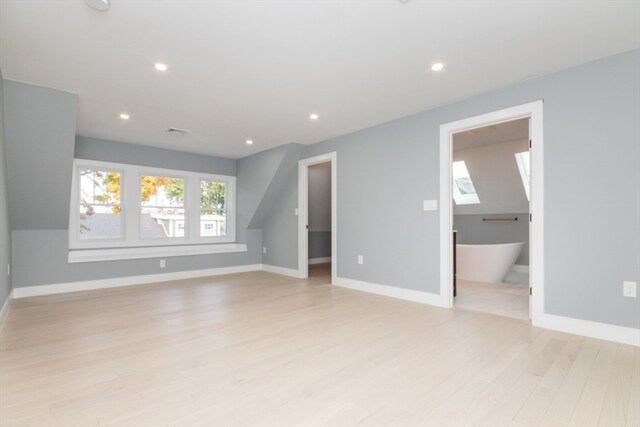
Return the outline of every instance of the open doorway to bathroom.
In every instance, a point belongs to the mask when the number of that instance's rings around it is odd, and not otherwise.
[[[535,326],[544,322],[544,227],[543,104],[541,100],[440,125],[440,293],[444,307],[463,306],[472,309],[531,320]],[[487,177],[475,177],[479,166],[475,160],[463,161],[461,151],[487,151],[490,147],[497,152],[485,153],[485,162],[497,171],[508,166],[498,166],[498,158],[508,159],[511,175],[487,172]],[[481,284],[493,284],[480,289],[485,301],[476,300],[476,306],[472,307],[473,286],[463,284],[459,288],[460,280]],[[503,304],[492,304],[491,287],[505,291]],[[497,154],[499,143],[513,143],[511,154]],[[516,199],[513,188],[519,188],[520,194]],[[453,274],[461,268],[462,277]],[[470,267],[475,276],[467,276]],[[516,206],[513,202],[519,198],[521,203]],[[485,210],[472,210],[473,205]],[[520,300],[516,308],[512,302]],[[504,188],[505,183],[509,185],[511,190]],[[495,139],[511,133],[509,137]],[[509,299],[509,294],[517,296]]]
[[[460,308],[527,320],[529,316],[529,212],[529,117],[518,119],[454,133],[452,137],[452,192],[454,249],[454,305]]]

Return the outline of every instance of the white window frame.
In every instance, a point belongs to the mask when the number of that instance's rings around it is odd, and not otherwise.
[[[79,159],[74,159],[73,166],[71,203],[69,225],[69,251],[88,249],[127,249],[126,253],[131,253],[131,248],[172,247],[189,247],[193,245],[203,245],[235,242],[236,234],[236,176],[207,174],[203,173],[107,162]],[[117,239],[94,239],[80,240],[79,229],[80,177],[78,172],[83,169],[121,172],[121,194],[120,201],[123,238]],[[177,238],[141,238],[140,233],[140,215],[141,209],[140,180],[143,175],[180,178],[185,180],[185,193],[184,208],[186,212],[185,221],[185,237]],[[226,220],[226,236],[200,237],[200,180],[225,182],[226,186],[225,206],[227,215]],[[246,250],[244,245],[228,245],[234,253],[241,246]],[[228,252],[217,248],[210,253]],[[111,254],[110,259],[117,255]],[[70,252],[70,262],[73,257]]]
[[[459,189],[456,180],[452,175],[452,190],[454,200],[457,206],[458,205],[480,204],[480,201],[477,192],[473,194],[462,194]],[[475,185],[474,185],[467,167],[464,160],[454,161],[455,162],[461,162],[466,170],[470,180],[475,190]]]
[[[530,201],[530,172],[527,168],[526,164],[524,163],[523,156],[525,153],[530,155],[528,150],[523,152],[514,153],[514,154],[522,181],[525,190],[526,196],[528,201]],[[530,165],[530,158],[529,163]]]

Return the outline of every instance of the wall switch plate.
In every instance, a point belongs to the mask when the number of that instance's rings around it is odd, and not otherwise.
[[[299,210],[297,207],[294,212],[294,213],[297,217],[299,214]]]
[[[11,264],[7,264],[7,275],[11,275]]]
[[[363,255],[358,255],[358,264],[361,265],[364,263]]]
[[[636,298],[637,296],[637,283],[635,282],[627,281],[623,281],[623,296],[625,297]]]
[[[266,246],[263,246],[263,254],[266,254],[267,253],[267,249]]]
[[[423,203],[423,210],[426,211],[433,211],[437,210],[437,206],[438,202],[437,200],[424,200]]]
[[[159,267],[161,268],[165,268],[166,264],[166,261],[163,259],[159,261]]]

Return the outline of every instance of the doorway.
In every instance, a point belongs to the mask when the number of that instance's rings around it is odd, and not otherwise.
[[[454,256],[454,306],[461,308],[525,320],[530,319],[529,310],[529,212],[529,117],[458,132],[452,134],[452,165]]]
[[[331,284],[335,283],[337,272],[337,160],[336,152],[332,152],[299,161],[298,171],[298,275],[302,278],[309,277],[310,263],[314,274],[320,274],[325,270],[331,269]]]
[[[441,286],[442,305],[451,308],[454,304],[454,227],[454,195],[468,205],[482,205],[482,194],[470,190],[468,186],[462,189],[454,183],[454,179],[471,175],[459,163],[454,166],[454,137],[470,133],[482,134],[484,129],[524,119],[528,123],[529,149],[529,183],[528,187],[529,207],[528,212],[518,216],[502,215],[504,211],[497,211],[500,215],[484,215],[484,225],[496,225],[514,224],[518,221],[526,221],[529,231],[529,266],[528,289],[529,317],[535,324],[544,312],[543,255],[543,176],[542,101],[522,105],[441,125],[440,130],[440,201],[441,205],[440,218]],[[484,256],[494,259],[496,254],[474,255],[475,259]],[[466,180],[462,179],[460,183],[464,187]],[[461,268],[458,258],[456,268]],[[455,257],[460,257],[459,249]],[[524,187],[523,181],[518,184]]]

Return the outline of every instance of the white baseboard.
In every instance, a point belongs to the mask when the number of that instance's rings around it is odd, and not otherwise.
[[[524,273],[529,273],[530,270],[529,265],[521,265],[515,264],[511,267],[510,271]]]
[[[312,258],[308,259],[308,263],[309,265],[318,264],[329,263],[332,261],[331,257],[320,257],[318,258]]]
[[[12,288],[7,296],[7,297],[1,309],[0,310],[0,331],[1,331],[4,325],[6,318],[8,315],[10,302],[13,297],[13,290]]]
[[[55,294],[69,292],[101,289],[135,285],[203,277],[254,271],[259,271],[263,268],[261,264],[255,264],[251,265],[247,265],[177,272],[106,279],[77,282],[21,287],[14,287],[14,298],[20,298]]]
[[[441,307],[446,307],[446,304],[443,300],[440,295],[427,292],[413,290],[372,283],[345,278],[337,277],[335,285],[347,288],[371,293],[420,303]]]
[[[301,278],[299,271],[296,269],[287,268],[283,267],[265,264],[262,264],[262,270],[272,273],[288,276],[296,278]]]
[[[554,330],[567,333],[616,342],[636,346],[640,346],[640,329],[638,329],[578,319],[544,313],[539,319],[534,322],[533,326]]]

